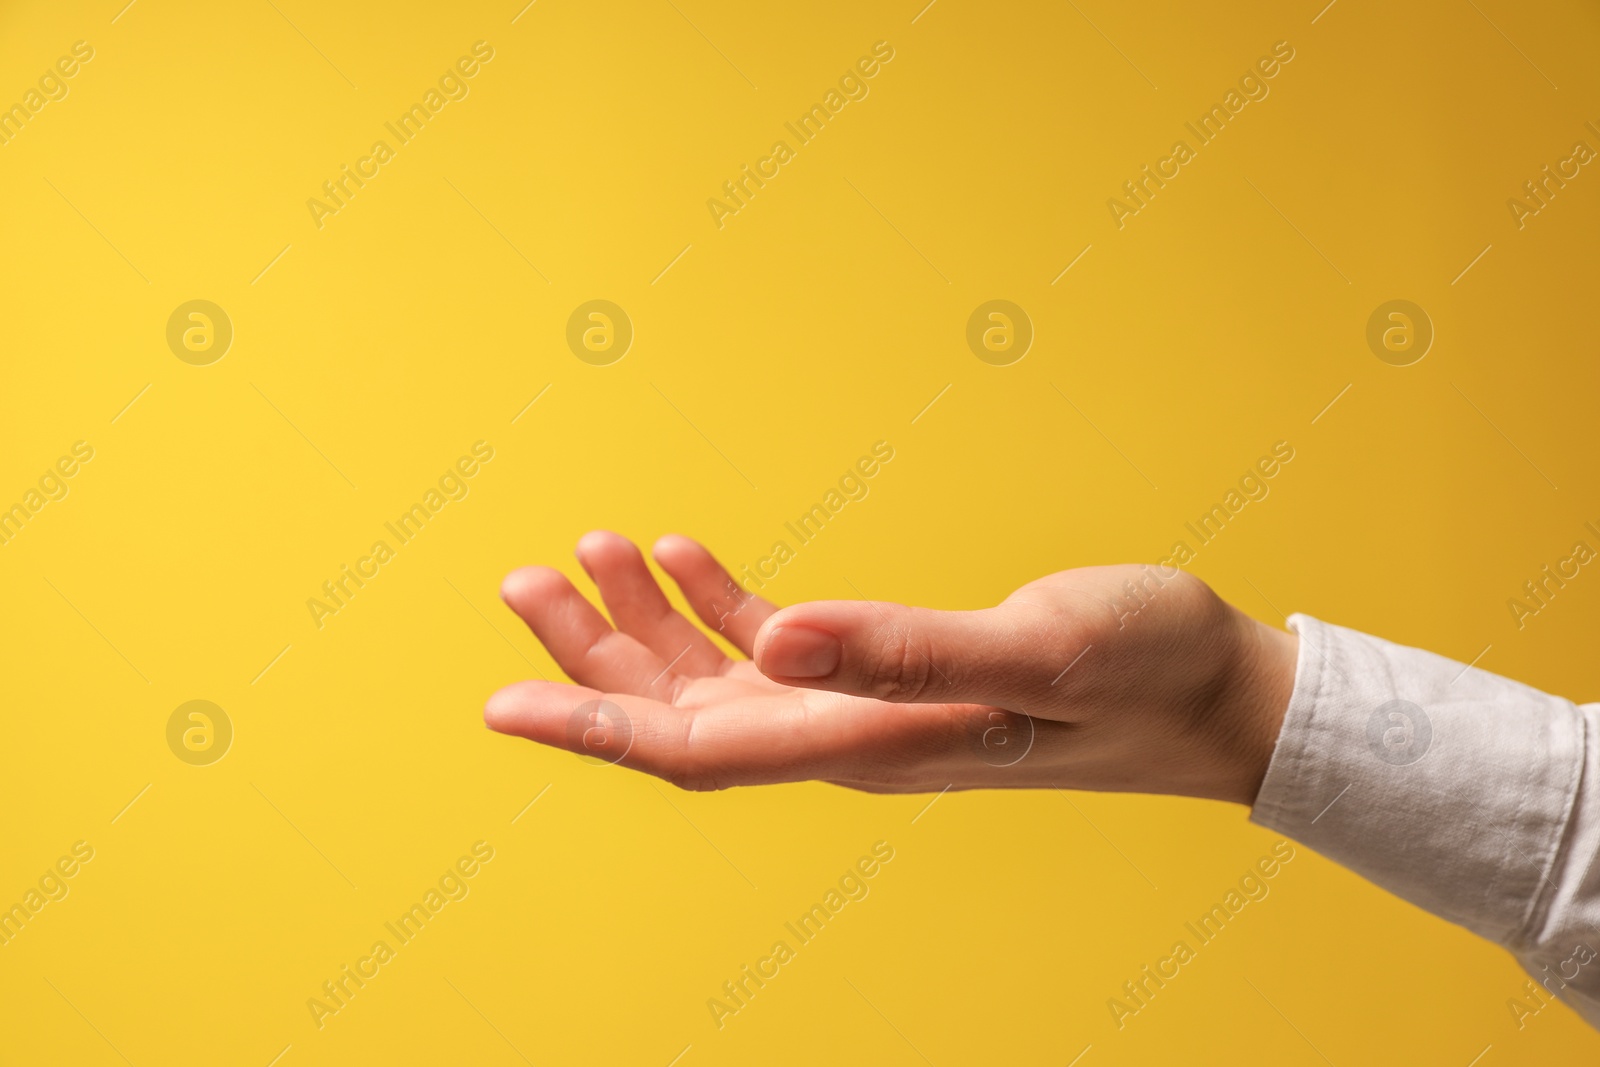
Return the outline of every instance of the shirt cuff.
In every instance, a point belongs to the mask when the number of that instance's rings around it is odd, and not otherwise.
[[[1585,718],[1571,702],[1421,650],[1409,648],[1297,614],[1288,623],[1300,637],[1295,685],[1276,746],[1250,821],[1285,834],[1410,902],[1515,950],[1541,930],[1553,893],[1551,880],[1584,771]]]

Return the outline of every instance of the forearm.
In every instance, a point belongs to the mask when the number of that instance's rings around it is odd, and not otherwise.
[[[1600,766],[1594,710],[1438,656],[1296,615],[1300,644],[1295,681],[1274,751],[1250,818],[1295,839],[1417,905],[1512,949],[1535,976],[1594,1022],[1600,1023],[1600,965],[1591,949],[1600,949],[1600,870],[1592,863],[1600,843]]]

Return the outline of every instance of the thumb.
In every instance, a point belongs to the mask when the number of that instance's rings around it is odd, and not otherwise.
[[[882,602],[816,601],[784,608],[765,621],[755,638],[753,659],[760,672],[781,683],[897,702],[980,703],[1011,706],[1037,698],[1060,666],[1050,669],[1065,636],[1035,611],[1022,611],[1014,603],[983,610],[947,612]]]

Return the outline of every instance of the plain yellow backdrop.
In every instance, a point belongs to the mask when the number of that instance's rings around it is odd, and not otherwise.
[[[1245,913],[1121,1030],[1106,1005],[1275,843],[1236,807],[1166,798],[998,792],[879,799],[812,784],[702,796],[483,730],[481,702],[508,681],[560,672],[495,595],[513,566],[546,561],[582,579],[571,546],[585,529],[698,535],[736,567],[754,562],[877,441],[895,458],[764,590],[777,601],[863,596],[954,608],[992,604],[1025,580],[1078,564],[1157,559],[1278,440],[1296,456],[1190,568],[1264,621],[1296,610],[1428,648],[1581,700],[1596,698],[1600,576],[1584,572],[1519,629],[1506,601],[1600,522],[1593,444],[1600,175],[1587,165],[1521,226],[1506,203],[1581,140],[1600,150],[1599,14],[1588,2],[1112,4],[831,3],[775,8],[710,0],[360,5],[109,1],[0,8],[0,104],[18,103],[79,40],[94,53],[0,150],[0,507],[20,501],[81,440],[94,454],[0,551],[5,742],[0,747],[0,906],[20,900],[80,840],[94,855],[0,952],[0,1058],[17,1063],[880,1063],[1552,1063],[1595,1057],[1600,1041],[1559,1005],[1518,1026],[1506,1005],[1525,981],[1510,957],[1302,850]],[[706,1006],[880,840],[895,859],[721,1029]],[[316,623],[306,605],[479,440],[494,458],[335,615]],[[307,1005],[480,840],[494,859],[320,1029]],[[1295,58],[1120,229],[1108,204],[1281,41]],[[321,227],[308,204],[480,40],[494,58]],[[1368,316],[1394,298],[1422,306],[1436,335],[1420,363],[1391,367],[1367,348]],[[967,348],[968,315],[995,298],[1024,308],[1035,338],[1020,362],[994,367]],[[622,360],[596,367],[568,350],[567,317],[594,298],[623,307],[635,334]],[[168,349],[168,317],[197,298],[224,308],[235,337],[219,362],[191,366]],[[213,701],[234,729],[222,760],[190,766],[168,748],[168,718],[187,700]],[[808,145],[785,130],[880,41],[894,54]],[[780,139],[795,157],[720,227],[706,203]]]

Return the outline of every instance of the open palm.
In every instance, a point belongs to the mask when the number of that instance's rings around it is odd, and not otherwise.
[[[947,788],[1060,787],[1185,793],[1248,801],[1260,779],[1239,757],[1261,758],[1259,730],[1235,711],[1237,667],[1267,638],[1196,579],[1131,566],[1072,569],[1027,584],[994,609],[949,613],[876,602],[815,602],[781,609],[739,587],[708,551],[687,537],[669,536],[652,553],[703,622],[751,658],[736,661],[670,604],[636,546],[619,535],[596,531],[579,541],[578,560],[595,583],[612,623],[552,567],[525,567],[506,577],[501,594],[576,684],[525,681],[496,692],[484,710],[490,728],[657,775],[684,788],[701,789],[816,779],[876,792],[940,791]]]

